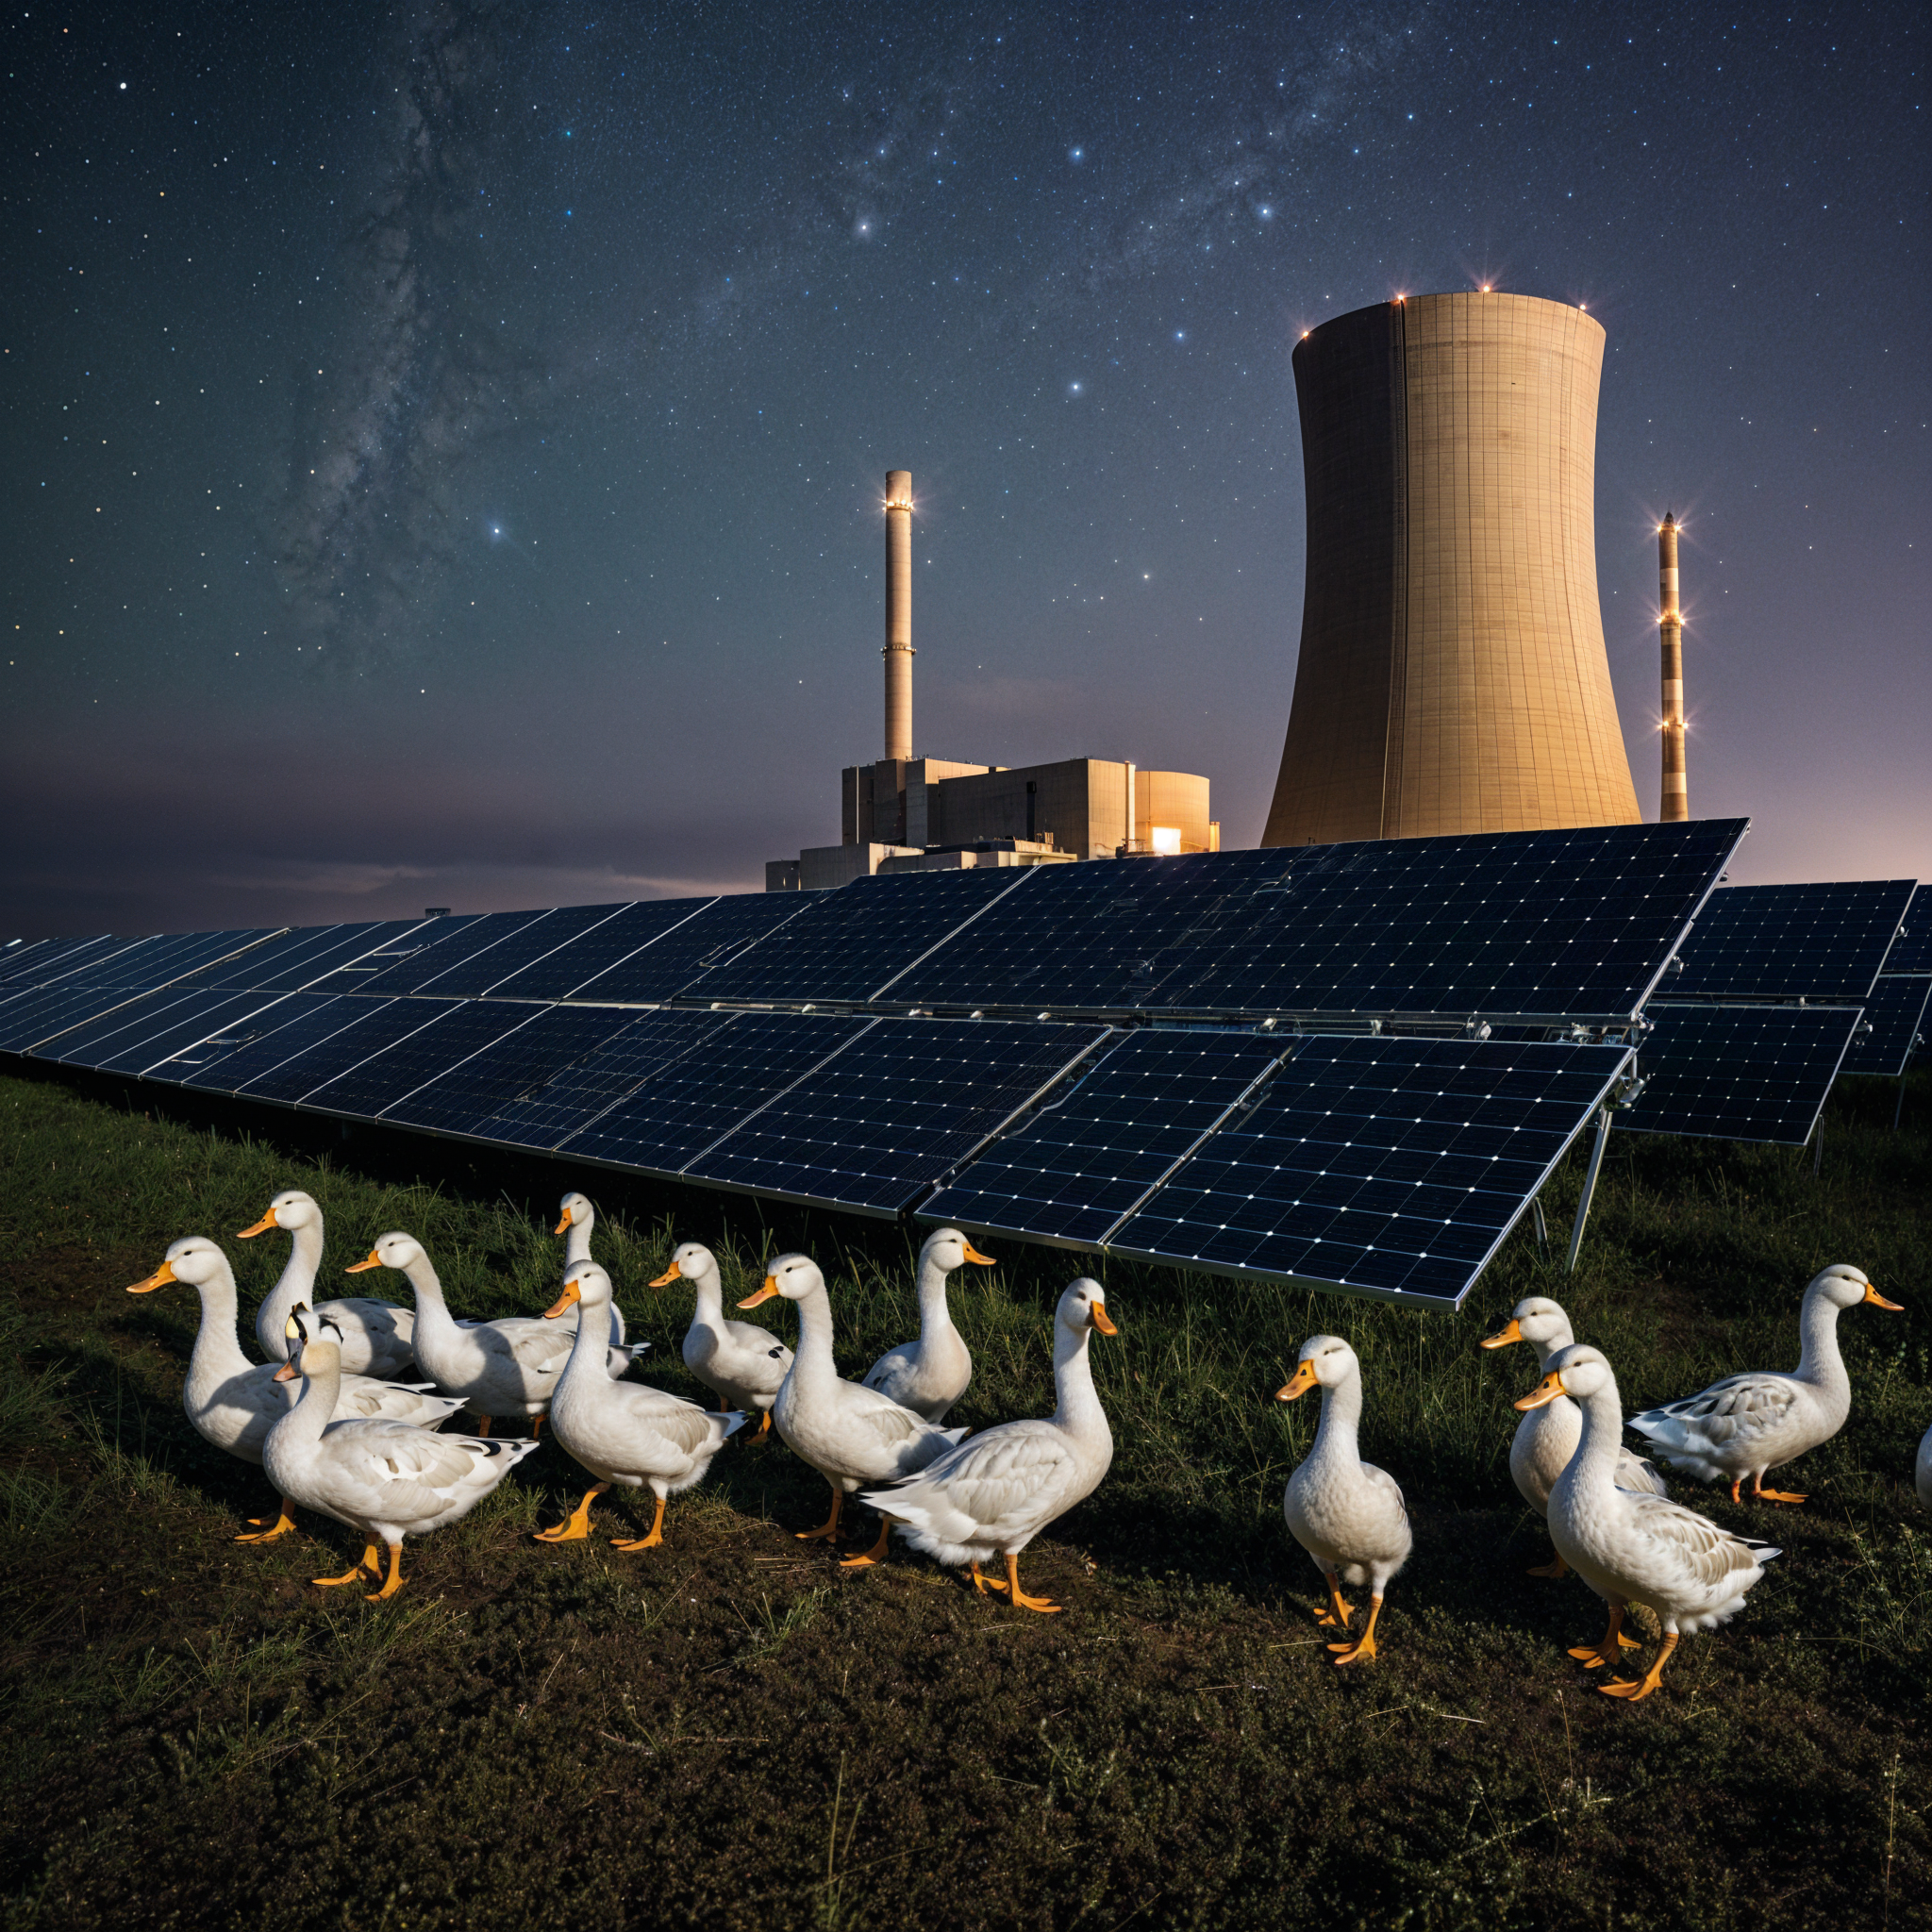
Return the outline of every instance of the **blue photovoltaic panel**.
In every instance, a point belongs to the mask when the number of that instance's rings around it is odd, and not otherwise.
[[[71,940],[44,940],[20,943],[0,952],[0,988],[9,987],[17,982],[42,983],[56,959],[76,951],[83,942]]]
[[[196,1048],[213,1034],[248,1025],[255,1017],[285,996],[271,993],[198,991],[155,1016],[152,1022],[102,1043],[88,1062],[102,1071],[149,1078],[159,1065]],[[184,1075],[171,1071],[158,1077],[178,1082]]]
[[[1862,1010],[1867,1027],[1857,1034],[1841,1064],[1840,1072],[1897,1077],[1903,1074],[1923,1037],[1927,1019],[1928,1002],[1932,1002],[1932,974],[1892,975],[1880,975]]]
[[[685,997],[734,1001],[863,1002],[999,897],[1028,882],[1031,870],[976,868],[963,871],[860,876],[842,889],[801,894],[794,915],[768,939],[696,977],[683,990]]]
[[[192,988],[175,986],[133,997],[100,1016],[41,1042],[37,1056],[67,1064],[99,1068],[119,1052],[161,1030],[171,1017],[180,1018],[197,995]]]
[[[622,1028],[582,1058],[555,1065],[547,1077],[526,1093],[503,1100],[470,1129],[478,1137],[531,1148],[553,1149],[632,1094],[658,1079],[669,1067],[738,1016],[729,1013],[671,1008],[635,1012],[613,1008],[572,1008],[564,1010],[588,1014],[616,1013]]]
[[[363,922],[326,926],[294,929],[234,959],[208,968],[196,976],[196,983],[217,991],[295,991],[391,939],[413,929],[417,922]]]
[[[708,897],[638,902],[621,907],[609,919],[575,937],[551,955],[534,959],[519,972],[492,986],[491,992],[498,997],[546,1000],[566,998],[599,978],[633,954],[655,941],[716,901]]]
[[[341,996],[298,993],[282,995],[275,1005],[175,1057],[171,1063],[155,1068],[155,1077],[180,1080],[182,1084],[216,1092],[238,1093],[256,1080],[384,1004]]]
[[[1796,1144],[1807,1142],[1861,1016],[1857,1007],[1683,1006],[1653,1003],[1646,1015],[1656,1027],[1640,1047],[1640,1069],[1645,1083],[1637,1104],[1618,1116],[1619,1126],[1633,1131]]]
[[[573,990],[573,1000],[642,1004],[667,1001],[708,970],[724,964],[801,911],[806,895],[790,892],[735,894],[715,899],[595,978]]]
[[[631,1023],[632,1015],[618,1008],[534,1007],[521,1003],[501,1003],[508,1012],[521,1015],[527,1021],[382,1110],[382,1118],[392,1123],[489,1140],[504,1138],[493,1130],[495,1112],[548,1084],[563,1069],[586,1058]],[[430,1050],[454,1023],[447,1020],[417,1038]],[[413,1049],[419,1041],[412,1041],[397,1052]]]
[[[108,935],[76,943],[35,972],[0,986],[0,1018],[19,999],[58,985],[95,984],[95,980],[89,969],[102,964],[117,954],[140,942]]]
[[[163,935],[142,941],[90,969],[90,976],[102,985],[116,984],[146,990],[165,986],[202,968],[242,953],[280,932],[281,928],[256,928],[207,933]]]
[[[688,1177],[810,1204],[893,1216],[977,1149],[1009,1119],[1108,1033],[1096,1025],[887,1018],[862,1033],[683,1170]]]
[[[1880,970],[1887,975],[1916,975],[1932,974],[1932,891],[1915,891],[1903,918],[1903,931],[1895,938]]]
[[[141,997],[139,991],[125,987],[80,986],[60,980],[48,987],[36,989],[0,1008],[0,1050],[25,1054],[73,1028]]]
[[[1862,1002],[1884,963],[1913,892],[1913,880],[1731,887],[1713,893],[1680,953],[1684,971],[1671,975],[1661,991],[1670,999]]]
[[[356,1117],[375,1118],[421,1087],[436,1079],[534,1018],[541,1009],[525,1004],[470,1001],[448,1003],[426,997],[405,1002],[422,1008],[427,1023],[299,1096],[301,1106]]]
[[[1233,1031],[1158,1029],[1132,1033],[1099,1057],[1074,1084],[1057,1094],[1020,1127],[1001,1138],[920,1209],[923,1218],[1007,1232],[1074,1247],[1091,1248],[1274,1066],[1291,1042],[1284,1039]]]
[[[199,995],[203,999],[221,999],[225,1006],[209,1016],[186,1017],[142,1044],[141,1064],[127,1069],[144,1078],[175,1084],[188,1084],[195,1074],[234,1055],[247,1043],[279,1028],[320,1002],[299,995],[258,992]]]
[[[1433,1014],[1612,1024],[1638,1009],[1743,831],[1744,821],[1694,821],[1108,861],[1046,869],[886,989],[891,1003],[1048,1010],[1260,1012],[1332,1018]]]
[[[452,1003],[415,999],[382,1000],[369,997],[340,1002],[351,1013],[343,1025],[333,1026],[334,1013],[320,1014],[315,1024],[328,1026],[308,1044],[296,1050],[233,1090],[245,1097],[295,1104],[316,1089],[338,1078],[451,1008]]]
[[[1554,1042],[1356,1037],[1307,1038],[1241,1114],[1211,1136],[1135,1214],[1107,1236],[1108,1251],[1167,1263],[1455,1307],[1631,1059],[1630,1048]]]
[[[421,947],[371,976],[360,990],[374,993],[400,994],[429,991],[434,981],[448,978],[456,970],[542,917],[541,910],[488,914],[461,922],[438,919],[417,929],[412,941]],[[440,987],[432,996],[448,996],[446,990]]]
[[[399,924],[392,937],[385,937],[375,946],[358,951],[334,969],[305,983],[304,990],[325,992],[370,993],[375,981],[397,968],[406,969],[436,946],[450,940],[476,923],[476,915],[464,915]]]
[[[616,905],[553,909],[428,982],[424,990],[437,995],[470,996],[501,996],[497,990],[504,982],[514,979],[539,960],[566,947],[571,941],[611,920],[622,908]]]
[[[873,1020],[829,1016],[759,1013],[741,1013],[564,1144],[568,1154],[674,1175],[759,1107],[773,1099]]]

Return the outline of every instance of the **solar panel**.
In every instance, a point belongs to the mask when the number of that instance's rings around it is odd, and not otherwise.
[[[885,1018],[858,1036],[683,1170],[687,1177],[795,1201],[891,1216],[910,1206],[929,1186],[968,1158],[1108,1033],[1094,1025]]]
[[[370,992],[375,981],[392,970],[408,964],[475,923],[477,915],[464,915],[403,924],[395,933],[374,947],[358,952],[326,974],[307,982],[305,990],[328,992]]]
[[[292,991],[413,928],[421,922],[363,922],[325,926],[294,929],[228,962],[203,970],[195,981],[215,990]]]
[[[801,911],[801,893],[742,893],[718,898],[660,932],[659,936],[572,991],[569,997],[578,1001],[653,1004],[669,1000],[704,971],[728,962],[738,953]]]
[[[859,1030],[876,1024],[873,1020],[832,1016],[741,1012],[561,1146],[569,1154],[675,1176],[722,1136],[776,1096]]]
[[[450,1003],[412,999],[368,999],[344,1000],[342,1024],[333,1024],[336,1014],[318,1015],[316,1037],[232,1091],[245,1097],[295,1104],[318,1088],[340,1077],[450,1008]]]
[[[466,1001],[454,1003],[412,998],[403,1003],[422,1008],[425,1023],[301,1094],[299,1103],[305,1108],[365,1118],[379,1118],[386,1109],[533,1018],[539,1009],[524,1004]]]
[[[1881,971],[1887,974],[1932,974],[1932,891],[1916,891],[1903,916],[1903,931],[1896,937],[1882,964]]]
[[[98,1068],[120,1051],[162,1029],[170,1015],[179,1018],[185,1006],[197,998],[194,989],[174,986],[126,999],[99,1017],[40,1043],[39,1057],[66,1064]]]
[[[426,990],[455,995],[494,993],[501,982],[511,979],[541,959],[563,949],[571,941],[609,921],[623,908],[616,904],[592,907],[555,908],[436,979]]]
[[[1857,1032],[1845,1055],[1840,1072],[1899,1078],[1905,1072],[1924,1030],[1928,1002],[1932,1000],[1932,974],[1906,975],[1883,974],[1878,978],[1862,1009],[1868,1029]]]
[[[1859,1008],[1694,1005],[1653,1003],[1646,1015],[1656,1028],[1639,1049],[1643,1092],[1618,1123],[1629,1130],[1801,1145],[1807,1141],[1859,1020]]]
[[[370,992],[398,994],[425,991],[435,980],[448,978],[455,971],[542,917],[541,910],[488,914],[464,920],[436,919],[417,928],[412,940],[415,949],[369,978],[362,990]]]
[[[842,889],[800,895],[802,902],[780,930],[728,962],[707,971],[682,990],[685,998],[740,1001],[863,1002],[994,901],[1026,881],[1032,869],[976,868],[944,873],[891,874],[858,878]]]
[[[158,936],[135,942],[90,970],[90,975],[102,985],[116,984],[147,990],[166,985],[202,968],[244,952],[285,928],[255,928]]]
[[[927,1218],[1008,1232],[1074,1248],[1091,1248],[1276,1065],[1291,1041],[1251,1032],[1174,1029],[1141,1030],[1124,1037],[1019,1128],[1004,1136],[919,1210]]]
[[[239,1093],[256,1080],[368,1013],[377,1004],[344,996],[300,993],[280,996],[275,1005],[153,1069],[156,1076],[211,1091]]]
[[[0,988],[0,1010],[23,996],[60,984],[93,983],[87,971],[138,942],[108,935],[81,941],[36,971],[23,974]]]
[[[1890,880],[1727,888],[1712,894],[1680,954],[1684,971],[1670,975],[1663,990],[1669,999],[1863,1001],[1885,960],[1913,892],[1913,880]]]
[[[47,987],[33,989],[18,1000],[0,1008],[0,1050],[22,1054],[58,1039],[61,1034],[141,997],[139,991],[125,987],[78,986],[63,980]]]
[[[42,940],[15,943],[0,952],[0,989],[18,982],[42,984],[54,961],[87,942],[71,940]]]
[[[1290,1059],[1138,1209],[1105,1238],[1109,1253],[1305,1286],[1340,1289],[1448,1309],[1457,1307],[1562,1156],[1631,1061],[1629,1048],[1560,1042],[1357,1037],[1306,1038]]]
[[[506,1100],[475,1124],[477,1137],[526,1147],[553,1149],[657,1078],[675,1062],[737,1017],[733,1014],[669,1008],[632,1012],[624,1009],[571,1008],[572,1012],[599,1013],[615,1011],[623,1028],[579,1059],[557,1067],[528,1092]]]
[[[924,1006],[1112,1012],[1254,1012],[1361,1020],[1444,1013],[1515,1022],[1617,1024],[1638,1009],[1744,830],[1744,821],[1696,821],[1097,862],[1042,870],[1023,891],[1003,898],[886,991],[891,1001]]]
[[[587,1057],[630,1023],[633,1016],[619,1008],[541,1008],[504,1002],[507,1011],[523,1016],[525,1022],[383,1109],[384,1120],[430,1130],[489,1140],[503,1138],[491,1130],[498,1109],[547,1084],[564,1068]],[[434,1048],[452,1024],[446,1020],[408,1044]]]
[[[712,897],[637,902],[620,907],[609,919],[569,941],[553,953],[535,958],[521,970],[491,988],[495,996],[525,999],[563,999],[716,901]]]
[[[180,1071],[156,1074],[156,1070],[181,1054],[188,1053],[223,1029],[246,1027],[254,1018],[287,996],[259,992],[196,991],[116,1039],[102,1042],[91,1063],[101,1071],[180,1082]]]

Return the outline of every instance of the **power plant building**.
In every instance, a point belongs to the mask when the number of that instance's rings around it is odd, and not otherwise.
[[[1341,316],[1307,333],[1293,351],[1307,491],[1307,573],[1300,650],[1283,759],[1261,842],[1264,846],[1636,822],[1640,814],[1612,692],[1601,621],[1593,541],[1594,435],[1605,331],[1579,308],[1488,291],[1409,297]]]

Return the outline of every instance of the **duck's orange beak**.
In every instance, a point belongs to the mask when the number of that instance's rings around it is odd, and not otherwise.
[[[1880,1295],[1874,1286],[1868,1283],[1865,1290],[1864,1302],[1890,1311],[1904,1312],[1902,1305],[1890,1301]]]
[[[343,1271],[347,1274],[364,1272],[386,1265],[376,1252],[373,1250],[367,1258],[360,1262],[348,1265]]]
[[[660,1289],[670,1285],[681,1277],[681,1270],[674,1263],[664,1273],[651,1280],[648,1285],[654,1289]]]
[[[1117,1326],[1108,1314],[1104,1305],[1098,1302],[1090,1303],[1090,1320],[1093,1328],[1104,1335],[1115,1336],[1118,1332]]]
[[[759,1290],[738,1304],[741,1309],[752,1308],[780,1293],[774,1275],[767,1274]]]
[[[580,1301],[580,1289],[578,1283],[572,1281],[565,1284],[556,1303],[542,1313],[544,1319],[557,1319]]]
[[[296,1359],[292,1357],[284,1361],[272,1376],[272,1380],[277,1383],[284,1383],[298,1379],[301,1373]]]
[[[168,1261],[164,1259],[158,1269],[151,1276],[129,1286],[125,1291],[132,1293],[148,1293],[178,1279]]]
[[[278,1225],[275,1209],[272,1205],[258,1222],[243,1229],[237,1231],[237,1239],[251,1239],[275,1229]]]
[[[964,1256],[968,1261],[987,1266],[997,1265],[995,1259],[977,1251],[969,1243],[962,1243]]]
[[[562,1235],[568,1231],[573,1224],[573,1217],[571,1208],[565,1208],[559,1221],[553,1231],[554,1235]]]
[[[1510,1345],[1523,1340],[1519,1320],[1512,1318],[1504,1328],[1497,1333],[1482,1340],[1479,1345],[1485,1349],[1496,1349]]]
[[[1545,1406],[1566,1395],[1559,1373],[1553,1372],[1545,1376],[1535,1391],[1514,1403],[1513,1407],[1520,1411],[1526,1411]]]
[[[1299,1364],[1295,1374],[1289,1383],[1277,1391],[1274,1399],[1281,1402],[1292,1402],[1318,1385],[1311,1360],[1304,1359]]]

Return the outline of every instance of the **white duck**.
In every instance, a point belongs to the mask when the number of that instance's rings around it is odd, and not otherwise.
[[[793,1361],[792,1351],[769,1330],[758,1325],[727,1320],[724,1314],[722,1280],[716,1258],[708,1247],[695,1241],[679,1244],[667,1270],[649,1284],[659,1291],[681,1278],[692,1283],[695,1297],[692,1321],[682,1341],[682,1359],[691,1374],[720,1396],[721,1408],[760,1412],[758,1439],[770,1434],[772,1407]]]
[[[1801,1357],[1794,1373],[1747,1372],[1722,1379],[1695,1395],[1632,1416],[1628,1427],[1644,1436],[1665,1461],[1706,1481],[1729,1481],[1734,1503],[1745,1477],[1751,1478],[1753,1500],[1801,1505],[1807,1495],[1762,1489],[1763,1474],[1828,1441],[1842,1427],[1850,1411],[1851,1383],[1837,1343],[1837,1323],[1840,1310],[1867,1303],[1896,1312],[1901,1307],[1882,1297],[1858,1269],[1839,1263],[1819,1273],[1807,1287],[1800,1310]]]
[[[337,1329],[344,1372],[393,1378],[413,1363],[414,1312],[409,1307],[371,1298],[352,1297],[318,1303],[314,1289],[325,1248],[324,1216],[318,1204],[303,1190],[288,1190],[276,1195],[259,1221],[237,1232],[240,1240],[250,1240],[279,1228],[291,1234],[290,1257],[274,1289],[258,1308],[255,1324],[258,1342],[272,1363],[285,1359],[289,1344],[285,1335],[289,1315],[299,1302]]]
[[[553,1542],[582,1540],[589,1535],[589,1506],[613,1483],[633,1489],[648,1487],[657,1500],[652,1529],[640,1540],[611,1539],[619,1550],[635,1551],[660,1545],[667,1498],[701,1482],[724,1441],[748,1419],[743,1411],[708,1412],[698,1405],[642,1384],[612,1381],[599,1347],[586,1336],[600,1333],[601,1315],[612,1297],[609,1276],[594,1260],[581,1259],[567,1270],[563,1291],[544,1319],[557,1320],[575,1307],[582,1310],[573,1351],[551,1398],[550,1422],[557,1441],[597,1479],[564,1524],[536,1533],[538,1540]]]
[[[1297,1372],[1274,1398],[1287,1403],[1318,1386],[1324,1391],[1320,1423],[1310,1453],[1293,1471],[1284,1495],[1284,1513],[1291,1534],[1309,1555],[1328,1584],[1331,1609],[1318,1614],[1318,1622],[1346,1629],[1354,1607],[1341,1596],[1338,1580],[1371,1588],[1369,1621],[1357,1641],[1329,1644],[1338,1667],[1376,1657],[1375,1629],[1388,1582],[1407,1564],[1413,1541],[1402,1492],[1391,1475],[1357,1457],[1357,1430],[1363,1402],[1359,1359],[1345,1340],[1320,1333],[1303,1343]]]
[[[890,1482],[924,1469],[967,1434],[963,1428],[942,1429],[875,1391],[839,1377],[834,1361],[832,1313],[822,1272],[806,1256],[793,1254],[772,1260],[761,1289],[738,1305],[748,1309],[777,1294],[795,1302],[799,1311],[799,1341],[793,1362],[775,1398],[772,1414],[779,1435],[791,1448],[826,1478],[832,1489],[831,1514],[819,1529],[799,1533],[800,1540],[836,1540],[844,1496],[864,1485]],[[882,1520],[878,1541],[865,1555],[845,1560],[848,1568],[871,1565],[884,1554],[891,1524]]]
[[[1582,1430],[1581,1411],[1566,1398],[1558,1398],[1526,1414],[1516,1429],[1509,1455],[1509,1472],[1520,1493],[1540,1517],[1546,1517],[1551,1489],[1575,1451]],[[1570,1320],[1559,1305],[1545,1297],[1529,1297],[1519,1304],[1503,1330],[1483,1340],[1480,1346],[1491,1351],[1526,1341],[1538,1351],[1540,1367],[1546,1368],[1551,1357],[1575,1341]],[[1618,1487],[1661,1495],[1668,1493],[1662,1478],[1653,1465],[1626,1448],[1620,1450],[1615,1477]],[[1557,1579],[1567,1574],[1567,1565],[1559,1553],[1549,1565],[1531,1566],[1528,1574]]]
[[[862,1383],[935,1423],[941,1422],[970,1385],[973,1365],[970,1351],[952,1321],[947,1301],[947,1277],[968,1262],[993,1267],[993,1259],[975,1251],[961,1231],[948,1227],[936,1230],[924,1243],[917,1265],[917,1291],[922,1328],[918,1340],[901,1344],[875,1360]]]
[[[1621,1629],[1624,1607],[1635,1601],[1655,1611],[1666,1634],[1649,1672],[1639,1681],[1617,1679],[1598,1687],[1607,1694],[1635,1701],[1652,1693],[1683,1632],[1712,1628],[1735,1615],[1778,1549],[1731,1533],[1675,1501],[1619,1487],[1615,1479],[1623,1413],[1614,1374],[1607,1358],[1596,1349],[1574,1344],[1555,1356],[1539,1389],[1514,1405],[1524,1411],[1569,1395],[1582,1407],[1581,1446],[1552,1491],[1547,1520],[1555,1546],[1579,1576],[1609,1604],[1609,1626],[1601,1645],[1574,1647],[1569,1654],[1594,1668],[1611,1668],[1621,1649],[1638,1647]]]
[[[341,1354],[324,1322],[320,1334],[308,1338],[299,1311],[289,1318],[292,1357],[273,1373],[278,1382],[303,1381],[300,1398],[269,1433],[263,1451],[264,1467],[284,1495],[362,1532],[368,1542],[359,1564],[341,1576],[312,1579],[319,1587],[333,1587],[382,1576],[378,1545],[388,1545],[388,1577],[368,1600],[385,1600],[401,1587],[401,1547],[406,1534],[422,1535],[460,1518],[502,1481],[515,1464],[538,1446],[534,1440],[501,1441],[443,1436],[394,1422],[338,1418]]]
[[[293,1391],[276,1387],[273,1365],[252,1364],[242,1352],[237,1335],[238,1292],[230,1263],[217,1244],[204,1237],[188,1237],[172,1243],[157,1272],[127,1289],[128,1293],[148,1293],[175,1281],[196,1288],[201,1297],[201,1319],[183,1389],[183,1406],[189,1421],[206,1441],[246,1462],[260,1465],[269,1431],[289,1410]],[[356,1374],[343,1376],[340,1398],[342,1413],[365,1420],[381,1419],[432,1429],[462,1405],[435,1391],[432,1384],[399,1384]],[[272,1541],[294,1527],[291,1500],[284,1491],[275,1520],[258,1519],[260,1533],[239,1536],[242,1542]]]
[[[1046,1419],[1015,1421],[981,1431],[892,1490],[864,1492],[860,1499],[881,1512],[913,1546],[947,1565],[967,1564],[975,1590],[1004,1591],[1014,1607],[1057,1613],[1058,1604],[1023,1592],[1018,1574],[1018,1555],[1041,1531],[1095,1491],[1110,1467],[1114,1446],[1107,1417],[1093,1385],[1089,1351],[1091,1333],[1116,1334],[1100,1284],[1083,1276],[1069,1286],[1057,1304],[1054,1341],[1055,1413]],[[1006,1558],[1006,1584],[984,1577],[979,1567],[998,1555]]]
[[[391,1232],[378,1240],[367,1259],[348,1267],[349,1274],[384,1266],[406,1274],[416,1300],[415,1345],[417,1361],[445,1394],[461,1397],[466,1407],[482,1418],[478,1433],[487,1436],[492,1417],[530,1418],[535,1434],[575,1341],[574,1328],[525,1316],[459,1324],[449,1311],[437,1274],[421,1244],[405,1233]],[[621,1375],[630,1363],[627,1351],[608,1349],[606,1361],[611,1376]]]
[[[570,1269],[576,1261],[591,1259],[591,1237],[596,1219],[594,1205],[582,1192],[572,1191],[560,1199],[561,1216],[553,1233],[566,1237],[564,1274],[567,1280]],[[623,1313],[613,1299],[609,1308],[610,1344],[621,1348],[625,1343],[625,1324]],[[576,1316],[574,1312],[565,1324],[573,1328],[576,1326]]]
[[[1915,1465],[1915,1487],[1918,1498],[1923,1507],[1932,1510],[1932,1427],[1928,1427],[1919,1445]]]

